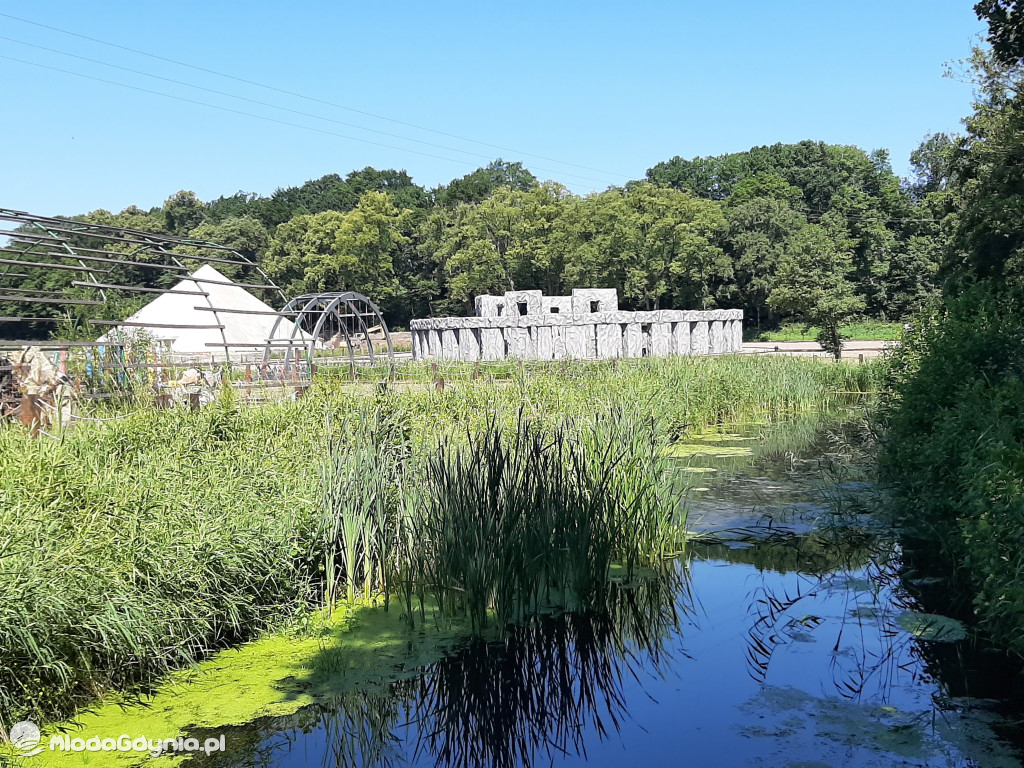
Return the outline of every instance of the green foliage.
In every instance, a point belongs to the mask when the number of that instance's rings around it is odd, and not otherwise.
[[[824,349],[839,359],[841,355],[841,325],[864,308],[864,302],[855,292],[855,287],[850,278],[854,266],[847,241],[835,239],[824,226],[808,225],[795,237],[791,251],[779,267],[777,286],[769,296],[769,303],[778,309],[791,311],[809,324],[820,328],[817,339]]]
[[[647,308],[658,308],[663,305],[684,308],[705,308],[715,305],[720,284],[732,276],[732,267],[715,240],[726,225],[721,206],[678,191],[639,182],[622,190],[615,189],[583,199],[573,213],[564,246],[573,255],[566,260],[565,282],[571,286],[617,287],[626,305]]]
[[[1019,289],[1007,291],[983,282],[945,300],[938,310],[916,322],[894,357],[884,415],[888,429],[882,461],[883,474],[897,490],[902,523],[917,548],[929,549],[948,568],[971,600],[985,628],[998,640],[1024,652],[1020,629],[1024,624],[1024,513],[1024,453],[1020,447],[1024,436],[1024,296]]]
[[[966,120],[967,134],[957,148],[946,188],[931,192],[925,199],[947,214],[943,224],[952,234],[941,265],[946,278],[943,298],[918,316],[892,359],[882,414],[887,429],[881,457],[882,474],[896,492],[898,518],[904,530],[907,559],[933,559],[950,574],[951,588],[944,591],[955,609],[974,613],[982,628],[994,639],[1024,654],[1024,450],[1024,285],[1020,280],[1024,239],[1020,135],[1024,110],[1019,69],[1000,64],[987,54],[976,50],[971,62],[977,93],[974,114]]]
[[[581,197],[552,182],[541,182],[521,163],[498,160],[428,192],[403,171],[366,168],[345,175],[331,174],[263,196],[242,192],[202,204],[193,192],[181,191],[153,211],[92,212],[87,220],[220,243],[259,263],[289,293],[346,289],[361,291],[379,303],[389,324],[404,326],[414,317],[471,312],[474,295],[533,288],[555,296],[579,287],[616,288],[625,309],[740,307],[758,328],[771,328],[795,315],[770,301],[783,262],[791,261],[797,236],[809,223],[825,225],[836,240],[848,241],[853,267],[850,277],[866,317],[896,321],[919,308],[936,290],[938,265],[963,193],[950,182],[961,173],[953,140],[940,134],[927,137],[913,157],[915,179],[904,184],[892,172],[887,153],[809,141],[752,148],[746,152],[688,160],[677,157],[649,169],[646,179]],[[119,265],[111,269],[111,282],[148,287],[168,287],[177,275]],[[32,275],[24,286],[31,291],[67,288],[75,273]],[[262,284],[257,272],[224,265],[228,277]],[[117,243],[79,237],[81,246],[117,252]],[[22,323],[26,337],[45,335],[51,328]],[[24,315],[24,307],[0,307],[0,312]],[[58,308],[44,305],[37,314],[50,317]]]
[[[205,219],[205,213],[202,203],[196,196],[194,192],[182,190],[167,199],[163,207],[164,224],[167,232],[176,235],[183,236],[203,223]]]
[[[445,217],[449,225],[443,228],[435,256],[444,262],[449,279],[450,297],[471,307],[474,295],[485,293],[502,293],[508,290],[539,288],[556,295],[561,289],[561,253],[552,244],[553,231],[564,207],[567,191],[558,184],[546,183],[524,191],[506,187],[499,188],[487,199],[475,206],[463,205]]]
[[[1020,225],[1024,201],[1024,146],[1019,139],[1024,127],[1024,73],[1019,66],[1004,66],[995,62],[981,50],[975,50],[970,62],[977,91],[973,115],[965,120],[967,134],[961,143],[954,167],[958,180],[956,195],[949,203],[954,207],[956,218],[952,244],[942,266],[945,276],[954,280],[995,277],[1014,278],[1022,273],[1021,255],[1024,250],[1024,229]]]
[[[988,40],[995,56],[1002,62],[1007,64],[1020,62],[1024,57],[1024,13],[1019,0],[980,0],[973,8],[979,19],[987,22],[989,27]]]
[[[356,207],[347,213],[331,211],[319,214],[301,215],[278,227],[270,246],[264,267],[271,276],[285,286],[291,295],[310,292],[356,290],[372,297],[388,297],[396,291],[394,268],[394,252],[408,240],[403,232],[412,212],[398,209],[388,193],[370,192],[363,195]]]
[[[703,198],[726,201],[729,226],[723,247],[732,260],[735,277],[723,286],[734,302],[748,311],[760,328],[763,318],[772,326],[778,319],[769,299],[781,261],[788,256],[794,238],[807,221],[825,224],[841,239],[849,240],[854,268],[851,278],[867,316],[899,319],[921,304],[935,289],[934,278],[942,237],[937,227],[923,223],[935,213],[924,209],[928,191],[940,191],[947,179],[950,153],[941,137],[930,137],[915,154],[919,180],[906,188],[892,172],[886,151],[867,153],[857,148],[809,142],[756,147],[747,152],[689,160],[677,157],[653,167],[646,174],[653,183],[689,191]]]
[[[499,158],[488,165],[438,188],[432,193],[436,204],[445,207],[454,207],[461,204],[476,204],[488,199],[497,189],[506,188],[525,192],[539,185],[536,177],[519,162],[505,162]]]

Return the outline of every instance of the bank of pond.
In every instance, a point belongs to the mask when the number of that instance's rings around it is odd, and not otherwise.
[[[795,359],[722,359],[552,366],[497,383],[454,375],[440,392],[428,378],[417,385],[351,393],[327,379],[299,402],[245,409],[226,395],[198,413],[143,411],[44,440],[0,429],[5,600],[0,610],[3,722],[42,721],[44,750],[24,764],[161,764],[186,760],[223,766],[620,764],[622,758],[744,765],[1019,765],[1019,688],[1006,683],[1013,659],[978,642],[928,591],[933,575],[906,572],[898,539],[884,519],[878,493],[858,464],[864,398],[877,388],[878,367]],[[120,735],[147,739],[144,751],[120,741]]]

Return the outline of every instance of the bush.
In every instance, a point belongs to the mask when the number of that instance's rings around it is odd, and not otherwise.
[[[882,412],[887,428],[881,460],[882,475],[897,492],[897,512],[911,549],[920,554],[937,557],[973,606],[982,626],[994,639],[1024,653],[1024,545],[1024,296],[1014,291],[979,283],[916,320],[892,361]]]

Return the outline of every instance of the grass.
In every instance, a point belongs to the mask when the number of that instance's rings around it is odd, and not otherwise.
[[[902,336],[904,329],[903,324],[877,321],[864,321],[842,326],[841,331],[845,340],[863,341],[868,340],[898,340]],[[815,341],[818,333],[819,329],[813,326],[809,327],[801,324],[786,324],[776,330],[768,331],[760,331],[751,328],[750,341]]]
[[[31,439],[18,424],[0,425],[0,655],[0,721],[66,716],[105,693],[155,686],[168,672],[254,637],[310,610],[381,592],[411,622],[434,600],[445,615],[500,627],[544,606],[584,607],[597,601],[612,579],[613,565],[643,566],[677,547],[681,520],[662,462],[663,446],[707,425],[819,408],[875,386],[877,368],[795,359],[714,358],[508,367],[506,379],[473,378],[474,366],[442,366],[448,385],[438,392],[428,366],[410,367],[405,387],[387,386],[387,369],[369,389],[324,375],[301,401],[245,408],[229,390],[201,411],[137,409],[114,421],[84,422],[54,438]]]

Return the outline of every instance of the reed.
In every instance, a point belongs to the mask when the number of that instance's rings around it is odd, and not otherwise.
[[[585,605],[616,565],[634,569],[675,549],[682,517],[655,447],[689,430],[720,421],[809,410],[874,385],[872,367],[824,364],[813,360],[711,359],[507,366],[508,379],[473,377],[473,365],[444,371],[453,384],[438,392],[431,384],[429,366],[411,367],[425,375],[394,386],[355,392],[326,376],[302,400],[247,409],[229,392],[201,411],[140,409],[114,421],[81,423],[53,438],[31,439],[19,425],[0,424],[0,653],[0,721],[72,714],[78,706],[110,691],[149,685],[168,671],[265,632],[295,614],[376,593],[423,621],[431,604],[501,625],[546,605]]]

